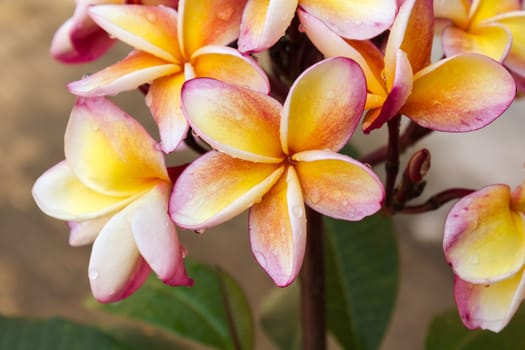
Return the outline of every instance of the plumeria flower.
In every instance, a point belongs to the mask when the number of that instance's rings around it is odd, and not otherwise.
[[[127,0],[76,0],[76,7],[73,16],[64,22],[57,31],[53,38],[50,51],[51,55],[56,59],[64,63],[83,63],[92,61],[98,58],[106,52],[113,44],[115,40],[109,37],[107,33],[94,22],[88,15],[88,11],[89,6],[103,4],[124,4]],[[175,0],[143,0],[138,2],[143,4],[156,5],[163,4],[161,5],[176,7],[178,2]]]
[[[164,162],[163,154],[156,143],[138,123],[124,112],[104,98],[79,98],[72,111],[65,135],[65,159],[44,173],[36,182],[33,188],[33,196],[40,209],[49,216],[70,222],[71,231],[70,242],[74,245],[93,243],[89,267],[89,278],[93,294],[101,302],[115,301],[126,297],[140,287],[152,269],[163,282],[172,285],[192,285],[192,280],[187,277],[183,263],[183,253],[174,224],[167,214],[171,184]]]
[[[497,1],[487,0],[475,0],[471,1],[457,0],[435,1],[435,14],[437,18],[447,19],[449,22],[442,31],[442,44],[445,55],[450,56],[467,52],[474,52],[486,55],[501,62],[515,74],[525,80],[525,11],[521,11],[521,0],[501,0]]]
[[[516,91],[516,85],[511,75],[497,62],[483,55],[475,54],[458,55],[430,64],[433,30],[433,13],[431,0],[405,0],[400,8],[389,35],[384,54],[370,41],[359,41],[345,40],[331,30],[319,20],[305,11],[299,11],[303,28],[316,47],[327,57],[344,56],[354,59],[362,68],[366,76],[369,93],[366,106],[368,110],[362,127],[366,133],[379,127],[399,113],[403,114],[419,125],[435,130],[453,132],[464,132],[478,129],[490,123],[504,112],[513,101]]]
[[[237,38],[242,9],[246,0],[211,1],[199,0],[182,0],[179,4],[179,12],[171,8],[159,6],[121,5],[103,5],[92,7],[88,11],[94,21],[111,35],[136,48],[129,55],[121,61],[101,71],[68,85],[72,93],[83,96],[94,96],[113,95],[151,82],[146,101],[159,128],[163,151],[169,152],[174,150],[186,134],[188,126],[180,107],[180,90],[184,81],[196,77],[209,77],[245,86],[267,93],[269,89],[268,80],[261,68],[250,58],[242,55],[235,49],[225,46]]]
[[[279,38],[283,36],[293,18],[298,5],[305,11],[320,19],[335,32],[342,37],[359,40],[372,38],[389,28],[393,21],[397,8],[396,0],[372,0],[368,1],[352,0],[271,0],[267,1],[249,0],[242,16],[241,31],[238,44],[241,52],[258,52],[266,49],[276,43]]]
[[[222,223],[251,207],[249,218],[250,237],[252,250],[257,260],[278,286],[285,286],[293,282],[300,269],[305,251],[306,235],[305,203],[314,210],[332,217],[348,220],[358,220],[379,210],[385,193],[382,184],[368,167],[349,157],[335,152],[344,146],[355,129],[362,113],[366,96],[365,81],[361,70],[356,63],[346,58],[333,58],[321,62],[304,71],[292,86],[283,106],[271,97],[255,91],[210,79],[196,79],[185,83],[182,93],[183,109],[194,131],[217,151],[211,151],[194,161],[178,178],[170,202],[170,213],[173,220],[184,228],[202,230]]]
[[[512,192],[507,185],[491,185],[462,198],[451,210],[446,220],[443,246],[448,261],[455,273],[455,298],[463,323],[470,329],[478,328],[487,329],[498,332],[506,326],[518,308],[525,295],[525,212],[525,183]]]

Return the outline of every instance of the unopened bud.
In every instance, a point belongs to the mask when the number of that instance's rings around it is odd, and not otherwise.
[[[426,149],[421,149],[412,155],[411,159],[410,159],[406,168],[405,173],[412,183],[418,183],[422,181],[424,177],[427,173],[431,165],[431,157],[430,152]]]

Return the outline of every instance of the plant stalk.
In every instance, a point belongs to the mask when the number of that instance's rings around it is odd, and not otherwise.
[[[302,350],[326,350],[326,344],[325,298],[325,290],[323,234],[322,215],[307,207],[307,216],[308,220],[306,249],[301,274],[301,282],[302,336]]]

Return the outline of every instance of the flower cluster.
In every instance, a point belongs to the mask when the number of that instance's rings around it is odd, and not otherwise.
[[[506,111],[525,80],[525,16],[519,1],[407,0],[342,1],[300,0],[182,0],[108,1],[79,0],[73,16],[56,32],[51,51],[55,58],[68,63],[88,62],[101,56],[117,39],[133,47],[127,58],[67,85],[70,92],[78,96],[65,135],[65,160],[48,170],[36,182],[32,192],[37,203],[46,214],[70,222],[72,246],[94,242],[88,273],[94,296],[102,302],[120,300],[137,290],[152,269],[163,282],[172,285],[192,285],[184,270],[185,250],[179,243],[175,226],[201,231],[224,222],[249,209],[249,235],[255,259],[279,287],[292,284],[301,268],[306,245],[307,211],[355,222],[384,208],[387,214],[407,208],[406,201],[416,198],[426,169],[416,169],[417,181],[408,176],[402,185],[395,189],[399,144],[396,123],[405,115],[420,135],[433,131],[470,132],[488,125]],[[524,297],[522,274],[525,257],[522,186],[511,194],[505,185],[490,186],[461,199],[447,218],[444,241],[446,255],[456,274],[455,296],[466,326],[501,330]],[[388,124],[390,149],[382,160],[388,162],[385,186],[368,165],[339,152],[359,126],[366,134]],[[159,129],[160,140],[155,142],[137,122],[108,100],[107,96],[138,88],[145,93],[144,101]],[[184,168],[166,168],[163,155],[174,151],[191,137],[210,148]],[[431,61],[435,25],[441,22],[444,58]],[[290,67],[285,78],[271,69],[276,57]],[[254,53],[264,55],[269,49],[270,65],[261,69]],[[298,38],[309,41],[297,53],[289,44]]]

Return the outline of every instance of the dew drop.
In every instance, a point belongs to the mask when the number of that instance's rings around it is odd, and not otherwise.
[[[253,252],[256,259],[260,266],[265,270],[266,270],[268,265],[265,257],[262,253],[258,251],[255,251]]]
[[[478,255],[472,255],[469,259],[469,263],[475,265],[479,264],[479,259]]]
[[[201,235],[199,234],[203,234],[205,231],[205,229],[198,229],[193,231],[196,232],[194,233]]]
[[[309,194],[309,198],[310,200],[313,204],[317,204],[320,200],[320,194],[318,190],[317,189],[313,189]]]
[[[299,218],[303,216],[304,214],[304,210],[299,206],[294,206],[292,209],[292,213],[295,217]]]
[[[101,129],[100,128],[98,125],[96,125],[92,127],[92,131],[97,132]]]
[[[154,13],[148,12],[146,15],[146,19],[151,23],[155,23],[157,21],[157,17]]]
[[[188,251],[186,247],[182,245],[180,246],[181,254],[181,255],[183,259],[187,257],[188,253]]]
[[[98,272],[94,271],[89,271],[88,276],[91,281],[92,281],[96,280],[99,276]]]
[[[229,21],[233,14],[233,9],[231,6],[220,11],[216,13],[217,18],[223,21]]]

